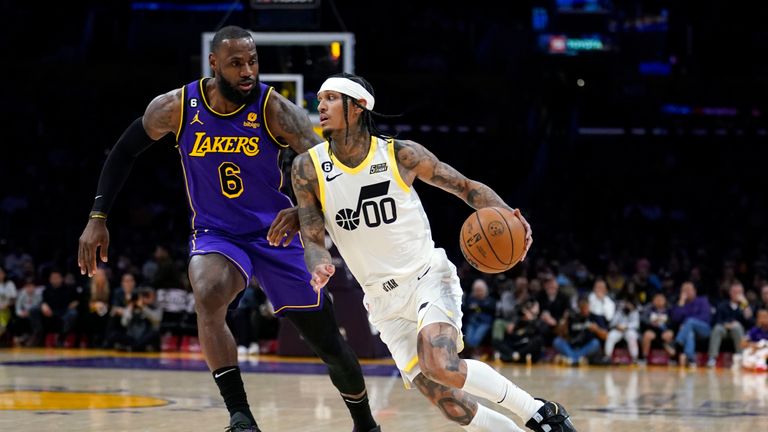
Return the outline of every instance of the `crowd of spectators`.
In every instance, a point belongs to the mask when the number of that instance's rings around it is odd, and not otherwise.
[[[762,261],[750,264],[725,261],[718,273],[696,267],[675,266],[675,261],[654,265],[644,257],[629,262],[610,259],[602,268],[591,268],[578,259],[562,263],[537,259],[524,262],[508,272],[495,275],[480,274],[464,261],[458,262],[459,274],[465,289],[463,327],[465,350],[462,355],[508,362],[555,362],[568,365],[593,364],[676,364],[689,367],[740,364],[764,371],[768,352],[768,281]],[[125,255],[118,255],[115,267],[102,266],[90,280],[59,269],[36,264],[31,256],[22,252],[4,254],[0,270],[0,340],[6,345],[35,346],[77,346],[135,351],[180,350],[182,338],[197,336],[194,300],[185,271],[185,261],[161,244],[147,260],[137,264]],[[259,342],[276,339],[279,324],[268,301],[256,284],[252,284],[229,312],[227,321],[235,336],[241,356],[260,353]],[[174,347],[160,341],[174,336]],[[702,278],[702,274],[717,274],[713,279]]]

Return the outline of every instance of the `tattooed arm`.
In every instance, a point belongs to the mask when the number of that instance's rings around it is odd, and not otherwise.
[[[272,91],[266,105],[264,123],[273,136],[283,145],[287,145],[298,154],[304,153],[313,146],[323,141],[314,131],[311,123],[305,111],[275,91]],[[270,226],[267,235],[267,239],[271,245],[276,246],[281,245],[288,246],[299,228],[299,218],[296,207],[290,207],[282,210],[278,213]]]
[[[181,107],[183,103],[181,99],[182,89],[176,89],[156,97],[150,103],[146,109],[142,120],[144,128],[148,136],[154,140],[158,140],[170,132],[176,134],[180,125]]]
[[[314,130],[308,116],[304,110],[300,107],[291,102],[275,91],[272,91],[267,103],[265,115],[265,121],[271,133],[281,144],[290,146],[297,154],[303,153],[314,145],[324,141]]]
[[[435,155],[418,143],[406,140],[394,140],[394,148],[399,170],[405,182],[410,185],[418,178],[427,183],[449,192],[459,197],[474,209],[489,207],[504,207],[514,212],[519,218],[525,227],[526,231],[526,245],[523,260],[532,242],[531,227],[519,211],[510,207],[489,187],[482,183],[469,179],[449,165],[437,159]]]
[[[415,178],[454,194],[476,209],[493,206],[511,209],[494,191],[484,184],[467,178],[449,165],[438,160],[436,156],[420,144],[412,141],[395,140],[395,153],[401,175],[407,183],[412,184]]]
[[[142,118],[137,118],[125,131],[112,148],[103,166],[98,182],[94,201],[88,222],[79,240],[78,263],[82,274],[93,275],[97,267],[97,248],[101,262],[107,262],[107,255],[109,244],[109,234],[106,224],[106,218],[118,194],[129,175],[136,158],[144,151],[168,133],[176,133],[179,127],[181,112],[181,89],[176,89],[152,99]]]
[[[325,226],[321,204],[318,198],[318,179],[311,159],[308,154],[302,153],[295,158],[292,165],[292,183],[298,204],[298,212],[305,253],[305,263],[312,276],[310,283],[317,292],[326,284],[335,271],[335,267],[331,263],[331,255],[325,247]]]

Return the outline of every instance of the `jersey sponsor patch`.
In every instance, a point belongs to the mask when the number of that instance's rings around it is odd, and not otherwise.
[[[387,171],[388,167],[386,162],[377,164],[371,166],[369,174],[373,174]]]

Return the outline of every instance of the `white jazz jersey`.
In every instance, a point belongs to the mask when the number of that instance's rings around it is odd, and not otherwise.
[[[320,198],[325,220],[326,228],[351,272],[368,295],[377,296],[394,289],[428,269],[434,248],[429,222],[416,191],[405,183],[399,173],[394,152],[393,141],[372,136],[369,154],[359,166],[352,168],[345,166],[329,153],[329,146],[327,142],[316,145],[309,152],[318,177]]]

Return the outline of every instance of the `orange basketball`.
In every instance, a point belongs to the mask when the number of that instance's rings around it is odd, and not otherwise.
[[[526,233],[522,222],[513,212],[507,209],[498,207],[491,207],[478,210],[471,214],[465,221],[461,229],[460,238],[460,248],[465,258],[472,266],[485,273],[501,273],[511,268],[519,262],[523,255]]]

